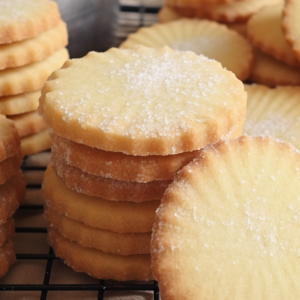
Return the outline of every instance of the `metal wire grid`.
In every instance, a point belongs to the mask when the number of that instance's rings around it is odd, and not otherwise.
[[[50,291],[98,291],[98,300],[104,300],[104,291],[153,291],[153,300],[159,300],[159,291],[157,282],[142,282],[140,283],[116,282],[112,284],[110,280],[108,284],[105,280],[99,280],[99,284],[50,284],[50,279],[52,268],[53,260],[60,260],[54,255],[52,247],[50,250],[48,254],[27,254],[17,253],[16,256],[17,260],[43,260],[47,262],[45,270],[44,279],[42,284],[0,284],[0,291],[40,291],[41,293],[40,300],[47,300],[47,293]],[[16,227],[16,233],[47,233],[47,228],[39,227]],[[34,171],[45,171],[47,167],[30,166],[26,166],[26,160],[25,158],[22,168],[23,172]],[[21,205],[18,210],[43,210],[43,205]],[[41,184],[28,184],[26,189],[41,189]]]

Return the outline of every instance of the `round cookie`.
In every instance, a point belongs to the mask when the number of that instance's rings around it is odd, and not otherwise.
[[[11,240],[7,240],[0,248],[0,277],[4,276],[8,270],[10,265],[16,260],[15,252],[14,250],[13,243]]]
[[[66,25],[62,20],[58,25],[51,29],[34,38],[28,39],[22,41],[9,44],[0,45],[0,70],[11,68],[19,67],[28,64],[43,60],[55,52],[63,48],[67,45],[68,41],[68,37]]]
[[[99,279],[111,279],[121,281],[127,281],[131,280],[146,281],[153,279],[151,268],[151,258],[150,254],[131,255],[127,256],[105,253],[99,250],[84,247],[63,237],[58,231],[52,228],[48,228],[48,242],[53,248],[56,256],[61,257],[74,271],[88,273],[89,275]]]
[[[0,20],[0,44],[6,44],[30,38],[34,37],[52,28],[58,24],[60,20],[60,16],[57,4],[53,1],[41,0],[38,1],[34,0],[0,0],[0,9],[1,13]]]
[[[13,115],[20,114],[36,110],[38,108],[39,102],[39,98],[41,94],[40,90],[34,92],[26,93],[17,95],[1,97],[0,100],[0,114],[9,115]]]
[[[142,202],[161,199],[166,189],[173,180],[165,181],[153,181],[145,183],[122,181],[97,176],[82,172],[79,168],[73,167],[68,165],[52,156],[52,165],[57,175],[64,184],[69,188],[79,193],[91,196],[104,198],[105,199],[115,201],[119,201]]]
[[[160,200],[149,201],[141,203],[127,202],[123,201],[121,202],[111,201],[96,197],[93,197],[78,193],[66,187],[57,176],[51,164],[50,164],[45,172],[42,190],[46,200],[47,205],[52,208],[60,214],[64,215],[73,220],[82,222],[91,227],[108,230],[119,233],[143,233],[151,231],[155,215],[155,212],[160,202]]]
[[[42,88],[45,82],[52,72],[57,69],[61,67],[63,64],[69,57],[67,49],[64,48],[56,52],[50,56],[39,62],[31,64],[16,68],[8,69],[0,71],[0,96],[14,95],[34,91]]]
[[[25,156],[31,155],[51,148],[51,140],[50,138],[48,129],[46,129],[38,133],[25,137],[21,138],[21,146],[24,157]]]
[[[291,46],[293,50],[296,57],[300,60],[300,28],[298,20],[300,11],[300,5],[299,1],[295,0],[286,0],[285,3],[282,16],[282,28],[284,32],[285,37],[287,41]]]
[[[290,66],[267,55],[263,53],[259,50],[254,48],[254,63],[251,75],[250,74],[250,79],[254,82],[274,87],[278,85],[300,85],[300,68]]]
[[[74,241],[84,247],[93,248],[100,250],[107,253],[122,255],[149,254],[150,252],[150,246],[151,232],[145,233],[117,233],[110,231],[97,228],[93,228],[84,224],[84,223],[75,221],[62,215],[59,215],[55,210],[48,206],[45,211],[45,215],[50,227],[52,227],[59,231],[59,233],[69,240]]]
[[[196,8],[202,5],[217,4],[229,3],[233,3],[241,1],[241,0],[166,0],[165,3],[166,5],[175,6],[179,8],[184,8],[188,7],[192,8]]]
[[[26,184],[25,181],[24,176],[21,170],[19,170],[10,179],[0,186],[0,225],[6,222],[8,218],[12,216],[12,215],[16,210],[19,206],[25,195],[26,190],[25,189]]]
[[[104,53],[97,53],[91,52],[83,58],[78,60],[68,60],[62,69],[54,72],[43,88],[40,102],[39,111],[46,123],[52,128],[54,133],[60,136],[86,145],[104,150],[142,156],[151,155],[164,155],[175,154],[199,149],[210,143],[216,142],[227,134],[244,119],[246,100],[246,94],[240,81],[230,72],[222,68],[220,64],[216,62],[190,52],[179,52],[166,47],[155,49],[138,46],[133,49],[117,49],[113,48]]]
[[[236,75],[238,79],[243,80],[247,79],[251,71],[253,58],[252,49],[248,41],[235,32],[231,31],[224,25],[219,24],[215,22],[204,20],[198,20],[183,19],[163,24],[156,24],[150,27],[144,27],[139,29],[136,33],[130,34],[126,40],[121,44],[120,48],[132,48],[138,45],[143,45],[149,47],[157,48],[166,45],[175,50],[184,51],[191,51],[197,54],[201,54],[211,59],[213,59],[221,63],[223,67],[232,72]]]
[[[23,159],[21,153],[19,153],[15,155],[4,160],[5,161],[0,162],[0,185],[4,184],[8,179],[20,169]]]
[[[299,117],[300,113],[300,87],[294,87],[286,86],[288,87],[279,86],[275,88],[270,88],[266,86],[258,85],[244,85],[248,95],[247,104],[247,113],[244,128],[244,133],[253,136],[262,135],[264,136],[269,135],[275,138],[292,144],[295,148],[300,149],[300,121]]]
[[[6,222],[6,223],[0,225],[0,247],[2,247],[4,245],[5,241],[11,240],[15,233],[15,222],[13,218],[8,218]]]
[[[40,132],[47,128],[47,125],[43,122],[42,118],[38,115],[37,111],[27,113],[18,115],[10,116],[9,119],[11,119],[14,123],[18,133],[20,137],[24,137],[30,135]]]
[[[8,158],[18,154],[20,153],[20,139],[18,135],[15,127],[13,121],[9,120],[4,116],[0,114],[0,162],[1,162]]]
[[[299,299],[300,289],[298,282],[300,267],[298,262],[300,243],[298,236],[300,201],[300,156],[298,151],[289,144],[273,140],[269,137],[253,137],[243,136],[236,140],[222,141],[214,145],[207,146],[195,160],[180,171],[176,179],[166,192],[157,213],[154,225],[151,250],[154,276],[159,284],[162,299],[168,300],[175,299],[245,299],[250,300]]]
[[[178,171],[195,157],[199,150],[172,155],[162,156],[136,156],[115,152],[109,152],[94,148],[89,147],[58,136],[50,132],[52,147],[52,157],[56,159],[61,160],[68,165],[80,168],[83,172],[102,177],[126,181],[144,182],[148,182],[156,180],[172,180],[177,171]],[[236,138],[242,135],[243,128],[243,122],[238,126],[227,136],[230,138]]]
[[[252,16],[248,22],[247,27],[247,35],[252,44],[263,52],[268,54],[275,58],[288,64],[292,66],[300,67],[300,61],[296,57],[293,52],[291,46],[287,42],[283,33],[281,26],[281,21],[283,5],[282,4],[274,6],[266,7],[261,10]]]

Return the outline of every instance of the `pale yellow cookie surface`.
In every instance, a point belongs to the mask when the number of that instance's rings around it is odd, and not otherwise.
[[[39,98],[42,92],[38,91],[34,91],[34,92],[27,93],[11,96],[5,96],[0,98],[0,113],[6,115],[13,115],[20,114],[36,110],[38,108],[39,102]]]
[[[295,56],[291,47],[287,42],[283,33],[281,26],[281,21],[283,5],[277,5],[264,8],[252,16],[248,22],[247,27],[247,35],[252,44],[259,49],[264,52],[279,60],[284,62],[292,66],[300,67],[300,62]]]
[[[248,94],[246,119],[244,127],[244,133],[254,136],[261,135],[269,135],[275,138],[292,144],[295,148],[300,149],[300,121],[299,117],[300,113],[300,87],[277,87],[273,89],[266,86],[256,85],[245,85],[245,88]]]
[[[56,230],[52,228],[48,228],[49,233],[48,238],[48,242],[53,248],[56,255],[64,260],[66,264],[76,271],[88,273],[91,276],[101,279],[112,279],[120,281],[136,280],[145,281],[153,279],[151,267],[151,258],[150,254],[130,255],[126,256],[114,254],[106,253],[96,249],[83,247],[75,242],[70,241],[64,237]]]
[[[67,49],[61,49],[45,59],[39,62],[31,64],[16,68],[8,69],[0,71],[0,96],[14,95],[33,91],[41,89],[47,79],[53,71],[61,67],[64,63],[69,57]]]
[[[90,53],[83,59],[66,61],[63,69],[55,71],[43,88],[40,102],[39,111],[46,123],[52,128],[54,133],[62,137],[93,147],[107,151],[120,152],[135,155],[164,155],[175,154],[198,149],[208,144],[219,140],[226,135],[242,122],[245,114],[246,98],[242,83],[230,72],[222,68],[220,64],[216,62],[190,52],[179,52],[166,47],[155,49],[138,46],[133,49],[117,49],[113,48],[104,53]]]
[[[300,2],[297,0],[286,0],[283,12],[282,19],[282,28],[285,34],[285,37],[287,41],[291,46],[293,49],[294,53],[299,60],[300,60],[300,27],[299,22],[300,6]]]
[[[67,45],[68,39],[66,24],[62,20],[58,25],[36,37],[18,42],[7,44],[0,45],[0,70],[8,68],[13,68],[21,66],[42,60],[49,56],[55,52],[61,49]]]
[[[106,200],[98,197],[93,197],[78,193],[67,188],[60,180],[57,176],[51,164],[50,164],[46,170],[42,189],[48,206],[50,206],[60,214],[65,215],[73,220],[82,222],[89,226],[121,233],[138,233],[151,232],[156,210],[160,202],[159,200],[150,201],[141,203],[127,202],[124,201],[120,202]]]
[[[181,7],[185,8],[186,7],[196,8],[201,5],[218,4],[229,3],[233,3],[241,1],[241,0],[166,0],[165,3],[165,4],[179,7],[181,8]],[[246,0],[243,0],[244,1]]]
[[[22,151],[24,156],[31,155],[51,148],[51,140],[50,138],[48,129],[46,129],[38,133],[25,137],[21,138],[21,145]]]
[[[183,19],[164,24],[157,24],[150,27],[139,29],[136,33],[130,34],[126,41],[121,44],[120,48],[132,48],[138,45],[143,45],[149,47],[158,48],[166,45],[175,50],[184,51],[191,51],[197,54],[201,54],[211,59],[213,59],[221,63],[223,67],[232,72],[242,81],[248,78],[251,70],[253,57],[252,49],[248,41],[236,33],[228,29],[225,25],[221,25],[215,22],[203,20],[204,21],[186,19]]]
[[[253,137],[243,136],[236,140],[222,141],[212,146],[207,146],[195,160],[181,170],[173,184],[168,189],[157,212],[152,237],[152,263],[154,275],[159,284],[162,299],[169,300],[177,299],[236,300],[276,300],[285,299],[292,300],[300,298],[299,276],[300,272],[299,254],[300,244],[298,237],[300,202],[300,156],[298,151],[287,143],[277,142],[269,137]]]
[[[27,113],[8,117],[14,122],[14,124],[20,137],[24,137],[41,132],[47,128],[47,125],[43,122],[42,118],[38,115],[37,111]]]
[[[45,31],[50,29],[58,24],[60,20],[60,16],[57,4],[53,1],[43,0],[0,0],[0,7],[1,14],[0,19],[0,44],[5,44],[30,38],[38,35]]]
[[[274,87],[278,85],[300,85],[300,68],[291,66],[284,63],[268,55],[263,53],[259,49],[254,49],[254,62],[252,72],[249,78],[254,82]]]
[[[93,248],[100,250],[107,253],[122,255],[145,254],[150,254],[150,246],[151,232],[145,233],[116,233],[112,231],[95,228],[86,225],[82,222],[78,222],[59,214],[53,209],[51,207],[47,207],[45,211],[45,215],[51,227],[57,230],[66,238],[79,244],[84,247]],[[0,243],[1,245],[1,238]]]

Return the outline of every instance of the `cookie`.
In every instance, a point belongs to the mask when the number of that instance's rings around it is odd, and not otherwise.
[[[163,23],[174,21],[181,18],[180,14],[176,12],[172,9],[169,7],[164,5],[159,11],[157,16],[158,20],[158,22]]]
[[[143,45],[148,47],[157,48],[167,45],[173,49],[181,51],[191,51],[197,54],[201,54],[211,59],[213,59],[221,63],[223,67],[232,72],[242,81],[248,78],[251,70],[253,59],[252,48],[248,41],[235,32],[231,31],[225,26],[212,21],[202,20],[181,19],[176,21],[170,22],[166,24],[156,24],[150,27],[141,27],[136,33],[130,34],[126,40],[121,44],[120,48],[132,48],[137,45]]]
[[[62,69],[54,72],[43,88],[40,102],[39,111],[46,123],[52,128],[54,133],[70,140],[107,151],[120,152],[127,154],[144,156],[149,155],[170,155],[199,149],[210,143],[218,141],[244,120],[246,101],[246,94],[240,81],[230,72],[222,68],[220,64],[216,62],[190,52],[178,52],[167,47],[152,49],[140,45],[133,49],[117,49],[113,48],[104,53],[97,53],[91,52],[83,58],[78,60],[68,60]]]
[[[37,111],[27,113],[18,115],[10,116],[9,119],[11,119],[14,123],[18,133],[20,137],[26,137],[26,136],[41,132],[42,131],[47,128],[47,125],[43,122],[42,118],[38,115]]]
[[[284,32],[285,38],[292,48],[294,53],[298,60],[300,60],[300,29],[298,23],[298,19],[300,11],[300,5],[299,1],[295,0],[286,0],[285,3],[282,16],[282,28]]]
[[[174,155],[162,156],[136,156],[115,152],[109,152],[94,148],[89,147],[60,137],[50,132],[52,147],[52,156],[64,162],[64,163],[81,169],[83,172],[102,177],[125,181],[146,182],[157,180],[172,180],[175,174],[195,157],[199,151],[186,152]],[[243,129],[243,121],[229,136],[229,138],[236,138],[242,135]]]
[[[78,193],[66,187],[57,176],[50,163],[45,173],[42,189],[47,205],[52,208],[60,214],[64,215],[73,220],[82,222],[91,227],[108,230],[119,233],[143,233],[151,231],[155,215],[155,212],[161,200],[148,201],[143,203],[125,202],[126,201],[119,202],[106,200],[98,197],[93,197]]]
[[[150,252],[150,246],[151,232],[141,233],[116,233],[108,230],[104,230],[97,228],[93,228],[84,224],[84,223],[75,221],[62,215],[59,215],[55,210],[48,206],[45,211],[45,215],[50,227],[52,227],[58,231],[62,235],[69,240],[74,241],[84,247],[97,249],[107,253],[122,255],[149,254]]]
[[[21,146],[24,157],[25,156],[31,155],[51,148],[51,138],[50,140],[48,129],[47,129],[35,134],[31,135],[23,138],[21,138]]]
[[[16,259],[16,258],[12,240],[9,240],[5,242],[4,245],[0,247],[0,277],[4,276],[8,270],[10,266]]]
[[[66,25],[63,21],[60,21],[58,25],[36,37],[18,42],[7,44],[0,45],[0,70],[18,67],[39,61],[43,60],[55,52],[63,48],[67,45],[68,41],[68,37]]]
[[[270,6],[278,4],[283,3],[283,0],[245,0],[226,4],[210,4],[205,6],[198,9],[190,8],[186,8],[182,9],[175,6],[170,7],[176,12],[182,16],[191,17],[204,17],[215,21],[227,23],[244,22],[248,20],[253,14],[257,12],[261,9],[266,6]]]
[[[266,86],[258,85],[245,85],[245,89],[248,93],[247,108],[247,114],[244,129],[244,133],[254,136],[261,135],[265,136],[268,135],[280,140],[291,143],[295,148],[300,149],[300,122],[299,118],[300,110],[300,87],[285,87],[279,86],[273,89]]]
[[[39,62],[31,64],[16,68],[8,69],[0,71],[0,96],[14,95],[34,91],[41,89],[47,79],[53,71],[61,67],[65,61],[69,58],[68,51],[65,49],[61,49],[45,59]]]
[[[111,279],[121,281],[136,280],[141,281],[145,281],[153,279],[151,268],[151,258],[150,254],[130,255],[126,256],[106,253],[95,249],[82,247],[82,246],[65,238],[56,230],[52,228],[48,228],[48,242],[53,248],[56,256],[57,256],[64,260],[67,265],[77,272],[83,272],[87,273],[91,276],[100,279]]]
[[[0,185],[4,184],[9,178],[19,170],[22,163],[23,159],[21,152],[17,154],[4,160],[5,161],[0,162]]]
[[[39,0],[41,1],[31,0],[0,0],[0,7],[1,14],[0,21],[0,44],[6,44],[34,37],[56,26],[60,21],[60,16],[57,4],[53,1]]]
[[[6,223],[0,225],[0,247],[2,247],[4,245],[5,241],[11,240],[15,233],[15,223],[13,218],[8,218],[6,222]],[[150,246],[150,243],[149,244]]]
[[[235,31],[241,35],[247,38],[247,22],[238,22],[234,23],[226,24],[228,28]]]
[[[42,92],[38,91],[34,91],[34,92],[27,93],[11,96],[0,97],[0,114],[9,115],[13,115],[20,114],[36,110],[38,108],[39,102],[39,98]]]
[[[166,192],[156,215],[151,245],[153,274],[159,285],[162,300],[179,299],[244,299],[251,300],[298,299],[300,295],[300,287],[297,283],[299,277],[300,267],[298,263],[300,244],[298,237],[298,231],[300,204],[299,200],[300,190],[300,153],[289,144],[276,141],[269,137],[253,137],[243,136],[236,140],[222,141],[214,145],[207,146],[193,162],[183,168]]]
[[[15,127],[13,121],[9,120],[4,116],[0,114],[0,162],[4,161],[6,159],[15,155],[18,155],[20,152],[20,139],[18,135]]]
[[[52,165],[57,175],[64,184],[69,188],[79,193],[91,196],[104,198],[105,199],[115,201],[123,201],[142,202],[161,199],[166,189],[173,180],[165,181],[153,181],[144,183],[116,180],[97,176],[82,172],[79,168],[70,166],[52,156]]]
[[[25,195],[25,181],[24,176],[21,170],[20,170],[8,180],[4,184],[0,185],[0,225],[6,222],[8,218],[12,216],[12,214],[16,211]]]
[[[241,1],[241,0],[166,0],[165,3],[167,5],[173,6],[177,6],[179,8],[183,8],[187,7],[196,8],[202,5],[218,4],[229,3],[233,3]],[[246,0],[243,0],[244,1]]]
[[[252,72],[249,78],[254,82],[274,87],[278,85],[300,85],[300,68],[290,66],[267,55],[263,53],[257,49],[253,49],[254,53],[254,62]]]
[[[300,67],[300,63],[294,54],[291,47],[285,39],[281,26],[281,19],[283,6],[282,4],[274,6],[266,7],[261,10],[252,16],[248,22],[247,27],[247,35],[249,39],[254,46],[258,48],[265,53],[270,55],[278,60],[282,61],[292,66]]]

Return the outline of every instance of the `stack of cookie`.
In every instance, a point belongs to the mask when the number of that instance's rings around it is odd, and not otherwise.
[[[22,154],[20,144],[20,140],[13,122],[9,120],[4,116],[0,114],[0,277],[6,273],[9,267],[15,260],[14,248],[11,239],[14,234],[14,227],[15,229],[14,221],[11,217],[18,207],[25,194],[25,180],[20,168],[22,161]]]
[[[165,0],[165,5],[160,11],[158,17],[160,22],[162,23],[176,20],[182,17],[199,18],[213,20],[227,25],[228,27],[237,31],[243,35],[246,35],[246,25],[249,18],[265,6],[272,6],[278,4],[283,3],[283,0]]]
[[[49,241],[57,255],[65,260],[74,270],[86,272],[97,278],[123,280],[146,280],[152,278],[150,252],[150,239],[155,212],[167,187],[172,181],[175,173],[196,156],[200,148],[226,137],[237,137],[241,134],[245,116],[246,100],[243,84],[230,72],[222,68],[219,63],[193,53],[175,51],[167,47],[155,49],[139,46],[133,49],[111,49],[104,53],[90,53],[80,60],[68,61],[62,69],[54,72],[42,90],[39,111],[51,129],[52,146],[52,163],[46,171],[43,186],[47,206],[46,216],[50,223],[49,232]]]
[[[56,2],[45,0],[35,1],[37,0],[0,0],[0,113],[9,116],[14,122],[21,138],[22,151],[24,155],[29,155],[50,148],[51,143],[46,126],[37,114],[38,100],[40,96],[40,90],[51,73],[55,70],[61,67],[68,58],[68,51],[64,48],[67,44],[68,39],[66,25],[61,19]]]

